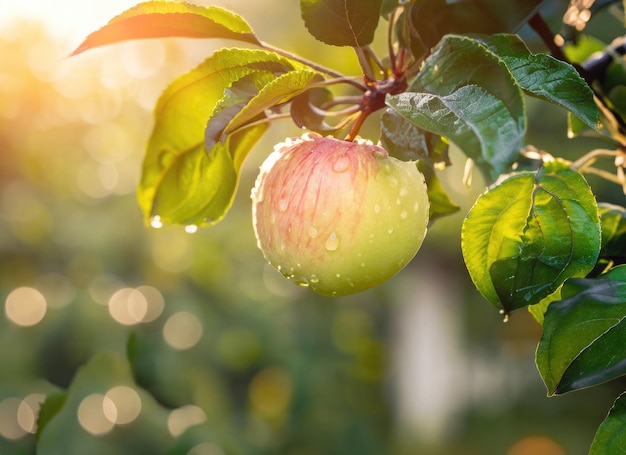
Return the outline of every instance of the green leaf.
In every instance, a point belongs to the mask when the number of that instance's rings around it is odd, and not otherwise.
[[[146,218],[158,216],[162,222],[199,225],[216,223],[223,217],[230,206],[236,189],[240,166],[250,150],[266,129],[266,124],[245,127],[248,120],[255,120],[255,115],[273,102],[284,102],[291,90],[294,97],[314,76],[301,65],[270,52],[244,49],[222,49],[211,56],[197,68],[173,81],[162,94],[155,109],[155,124],[144,161],[142,179],[139,186],[138,199]],[[283,87],[276,84],[276,80],[286,81],[280,77],[293,72],[293,76],[285,76],[288,83]],[[232,126],[233,133],[222,135],[222,131]]]
[[[539,8],[544,2],[540,0],[508,0],[504,2],[500,0],[468,0],[460,1],[438,0],[415,0],[408,6],[399,23],[401,30],[402,41],[409,47],[415,57],[420,57],[428,53],[441,39],[445,34],[458,34],[479,33],[488,34],[516,32]]]
[[[595,279],[569,279],[564,285],[561,292],[562,300],[554,302],[550,305],[545,315],[542,336],[536,352],[536,362],[549,394],[558,394],[591,386],[613,379],[626,373],[626,266],[619,266]]]
[[[589,455],[603,455],[624,453],[624,449],[626,446],[626,393],[619,396],[613,405],[608,415],[599,427],[590,448]]]
[[[238,15],[226,9],[214,6],[200,6],[187,3],[167,1],[150,1],[140,3],[114,18],[106,25],[88,36],[72,54],[72,56],[93,48],[129,40],[152,38],[177,37],[200,38],[217,38],[237,40],[253,44],[260,44],[249,25],[245,20]]]
[[[429,223],[431,224],[439,218],[453,214],[459,211],[460,207],[452,201],[450,197],[443,187],[433,167],[427,164],[423,161],[418,161],[418,167],[424,176],[427,186],[427,190],[429,201]]]
[[[461,87],[449,95],[445,96],[423,93],[405,93],[388,98],[387,104],[416,125],[426,130],[445,137],[456,144],[468,157],[472,158],[488,178],[494,179],[509,166],[517,154],[524,135],[519,123],[519,119],[514,118],[503,102],[481,87],[469,85]]]
[[[381,143],[391,156],[404,161],[413,161],[420,160],[428,162],[432,166],[446,166],[450,164],[448,153],[448,144],[438,135],[419,128],[397,112],[391,109],[387,109],[381,116]]]
[[[474,284],[488,301],[506,312],[537,303],[555,291],[568,278],[585,276],[595,265],[600,247],[600,227],[595,198],[584,178],[561,162],[546,163],[539,171],[514,174],[493,186],[477,200],[464,221],[462,229],[462,250],[466,265]]]
[[[545,317],[545,313],[552,302],[556,301],[561,299],[560,286],[555,292],[544,298],[538,303],[531,305],[527,307],[529,312],[540,325],[542,325]]]
[[[609,263],[613,265],[626,263],[626,209],[620,206],[604,203],[599,203],[599,211],[602,229],[602,247],[599,259],[606,263]]]
[[[327,113],[322,107],[333,99],[333,94],[327,87],[314,87],[294,97],[291,103],[290,110],[291,117],[293,121],[298,127],[303,128],[323,134],[331,133],[340,129],[326,122]]]
[[[382,0],[300,0],[301,14],[307,29],[316,39],[330,45],[359,47],[368,45],[373,41],[375,31],[377,27],[382,4]]]
[[[521,39],[517,35],[497,34],[498,35],[474,37],[496,54],[504,62],[516,81],[527,94],[547,101],[565,108],[575,115],[587,126],[592,129],[597,129],[599,117],[598,108],[594,101],[592,90],[571,65],[556,59],[547,54],[532,54]]]
[[[39,435],[37,450],[38,455],[61,455],[83,453],[94,455],[132,455],[138,453],[162,453],[164,448],[172,444],[173,439],[167,431],[167,419],[170,411],[159,406],[149,394],[137,387],[133,380],[128,362],[113,352],[100,351],[77,371],[67,391],[67,398],[61,407],[47,423]],[[103,412],[104,396],[112,389],[120,386],[127,387],[129,393],[134,392],[134,397],[140,404],[139,412],[134,420],[121,426],[110,424],[110,431],[95,437],[84,427],[93,428],[94,421],[106,425],[107,417]],[[86,399],[100,400],[100,406],[85,407]],[[54,406],[58,407],[59,401]]]
[[[317,72],[306,69],[296,70],[277,76],[263,87],[233,118],[224,131],[224,133],[229,133],[237,130],[256,117],[261,114],[267,109],[277,106],[287,102],[307,89],[314,83],[323,80],[322,76]]]
[[[67,392],[59,392],[47,396],[45,400],[42,404],[37,419],[37,430],[36,437],[38,441],[41,434],[50,421],[58,414],[65,404],[67,397]]]
[[[449,34],[440,42],[426,61],[421,71],[405,93],[388,97],[387,104],[416,125],[421,128],[446,137],[457,145],[466,155],[472,159],[489,180],[494,180],[508,169],[517,156],[522,145],[526,128],[523,93],[504,63],[491,51],[474,39]]]

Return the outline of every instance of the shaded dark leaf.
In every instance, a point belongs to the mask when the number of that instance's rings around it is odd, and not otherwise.
[[[316,39],[330,45],[359,47],[369,45],[373,40],[375,31],[377,27],[381,8],[382,0],[300,0],[301,12],[306,28]]]

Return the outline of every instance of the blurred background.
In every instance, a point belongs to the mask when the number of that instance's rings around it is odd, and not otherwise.
[[[157,96],[173,78],[195,67],[214,49],[237,44],[219,41],[172,39],[124,43],[66,58],[85,36],[136,2],[129,0],[56,0],[0,3],[0,306],[0,455],[32,454],[337,455],[583,455],[624,381],[549,399],[534,364],[534,351],[541,329],[525,311],[516,312],[508,323],[476,292],[464,268],[460,252],[460,225],[464,214],[484,187],[478,175],[469,189],[460,184],[464,160],[453,150],[453,166],[442,173],[444,183],[462,209],[460,214],[436,222],[413,263],[382,287],[353,296],[333,299],[319,297],[288,282],[266,264],[256,247],[251,224],[249,193],[263,158],[286,136],[300,134],[289,122],[275,123],[247,161],[234,208],[218,226],[193,232],[169,225],[156,230],[144,224],[134,195]],[[353,75],[358,71],[352,52],[317,44],[302,28],[297,1],[210,1],[244,15],[261,39]],[[530,142],[558,156],[589,150],[588,140],[567,141],[565,112],[529,100]],[[45,399],[44,416],[56,413],[36,441],[37,417]],[[607,34],[607,24],[621,30],[619,20],[608,14],[597,27]],[[613,187],[604,194],[623,204],[622,192]],[[559,22],[566,3],[546,12]],[[362,134],[378,137],[373,121]]]

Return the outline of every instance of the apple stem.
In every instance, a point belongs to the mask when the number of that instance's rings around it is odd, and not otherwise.
[[[353,123],[349,132],[345,139],[347,141],[354,141],[358,135],[359,131],[367,117],[369,116],[370,112],[369,110],[362,110],[358,115]]]

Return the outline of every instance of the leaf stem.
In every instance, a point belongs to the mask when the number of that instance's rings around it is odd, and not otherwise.
[[[343,82],[351,84],[361,90],[365,88],[362,84],[357,81],[347,77],[344,75],[336,71],[310,60],[298,55],[272,45],[263,41],[259,41],[259,45],[265,49],[273,52],[277,54],[303,64],[321,73],[325,74]]]
[[[596,175],[601,177],[613,183],[615,183],[621,186],[624,186],[624,182],[616,175],[604,170],[592,167],[587,167],[581,170],[581,172],[584,173]]]
[[[373,82],[377,79],[374,71],[364,47],[354,47],[354,48],[359,64],[361,67],[367,85],[368,82]]]
[[[582,170],[589,166],[599,157],[615,157],[622,153],[618,150],[600,149],[594,149],[581,157],[571,164],[571,168],[575,170]]]

